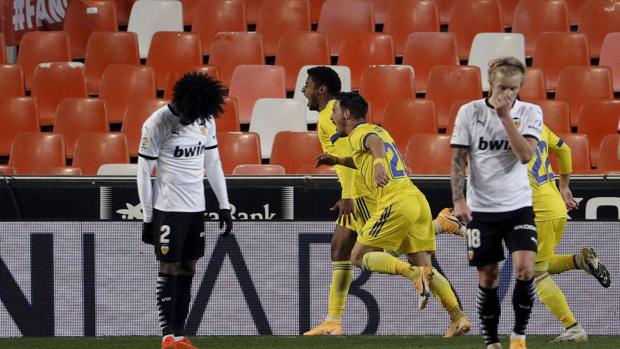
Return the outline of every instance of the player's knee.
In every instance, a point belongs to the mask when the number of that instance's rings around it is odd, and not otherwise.
[[[515,266],[515,273],[516,279],[525,281],[526,280],[530,280],[534,277],[535,273],[533,266],[525,265],[521,265],[519,266]]]
[[[191,260],[193,261],[183,261],[180,265],[179,274],[182,274],[188,276],[192,276],[195,274],[196,270],[196,261]]]
[[[354,251],[356,250],[352,251],[350,256],[351,262],[353,265],[359,268],[362,268],[364,254],[359,251]]]
[[[499,286],[499,273],[497,269],[487,268],[488,269],[479,270],[479,285],[484,288],[495,288]]]
[[[331,260],[334,261],[347,261],[351,259],[351,248],[345,244],[342,243],[337,241],[333,241],[331,247]]]
[[[160,262],[160,272],[169,275],[177,275],[179,272],[180,267],[180,263],[168,262]]]

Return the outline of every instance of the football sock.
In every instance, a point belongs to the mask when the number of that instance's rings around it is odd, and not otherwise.
[[[573,325],[577,322],[567,303],[567,302],[563,293],[548,273],[546,273],[536,278],[535,285],[536,291],[540,300],[549,310],[562,324],[566,329]]]
[[[339,320],[342,316],[345,306],[349,288],[352,281],[353,275],[352,263],[349,261],[334,261],[332,264],[332,278],[329,291],[328,314],[328,320]]]
[[[550,258],[549,263],[549,267],[548,272],[551,274],[558,274],[566,271],[578,269],[576,266],[574,258],[576,256],[571,254],[572,255],[554,255]]]
[[[525,335],[526,329],[532,309],[535,295],[534,278],[526,281],[516,280],[515,286],[512,299],[515,316],[515,323],[513,331],[516,334],[521,335]]]
[[[432,254],[431,257],[432,265],[435,270],[445,278],[445,274],[441,268],[435,254]],[[450,285],[450,286],[454,295],[455,296],[459,306],[462,310],[462,304],[461,302],[458,294],[451,284]]]
[[[433,225],[435,229],[434,230],[434,235],[438,235],[438,234],[442,233],[442,231],[441,224],[435,220],[433,220]]]
[[[479,293],[477,297],[477,308],[480,320],[481,320],[481,330],[487,345],[499,342],[498,329],[498,325],[501,312],[500,303],[497,292],[499,288],[484,288],[479,285]]]
[[[175,310],[174,322],[174,326],[175,336],[182,336],[184,332],[185,321],[188,314],[190,304],[191,294],[191,288],[192,284],[193,276],[185,275],[178,275],[176,279],[177,281],[177,288]]]
[[[417,268],[411,268],[410,264],[399,259],[385,252],[373,251],[374,252],[369,252],[364,255],[362,261],[362,265],[364,270],[381,273],[396,275],[400,275],[408,278],[411,280],[415,280],[416,273],[415,272]]]
[[[454,293],[448,280],[435,269],[434,268],[430,278],[430,288],[433,293],[442,305],[447,311],[450,316],[451,320],[453,320],[461,316],[463,313],[459,306],[457,299]]]
[[[172,335],[174,332],[174,317],[176,282],[176,276],[163,273],[158,273],[157,286],[157,303],[159,314],[159,323],[162,330],[162,336]]]

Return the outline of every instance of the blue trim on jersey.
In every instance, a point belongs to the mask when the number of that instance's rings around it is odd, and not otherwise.
[[[558,147],[561,147],[564,143],[562,139],[559,139],[558,143],[557,144]]]
[[[364,137],[362,141],[362,144],[365,150],[369,150],[370,149],[366,146],[366,142],[367,138],[371,135],[375,135],[378,136],[378,134],[374,132],[368,132]]]
[[[330,141],[333,143],[331,144],[336,143],[334,142],[340,138],[340,134],[338,133],[336,133],[330,137]]]

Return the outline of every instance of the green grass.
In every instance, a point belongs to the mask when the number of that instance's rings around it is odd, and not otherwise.
[[[325,348],[344,349],[412,349],[416,348],[433,349],[477,349],[484,348],[481,336],[469,336],[452,339],[444,339],[433,336],[358,336],[336,337],[319,337],[307,338],[295,336],[219,336],[217,337],[198,337],[192,339],[193,343],[202,349],[206,348],[211,349],[321,349]],[[160,347],[160,339],[156,337],[57,337],[53,338],[28,338],[0,339],[0,348],[5,349],[124,349],[156,349]],[[529,336],[528,341],[528,349],[585,349],[589,348],[606,349],[620,349],[620,336],[591,336],[589,342],[575,344],[571,343],[563,344],[549,343],[554,337],[540,336]],[[508,340],[505,336],[502,340],[504,348],[508,349]]]

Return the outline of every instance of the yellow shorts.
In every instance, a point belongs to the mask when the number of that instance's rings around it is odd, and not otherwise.
[[[370,217],[359,231],[357,241],[365,245],[390,250],[397,250],[406,254],[424,251],[435,251],[435,230],[430,208],[426,198],[420,193],[410,194],[404,193],[395,201],[383,203],[373,211],[371,211]]]
[[[553,219],[541,221],[536,221],[538,236],[538,248],[536,260],[536,271],[546,271],[548,268],[549,260],[554,254],[555,249],[561,240],[565,229],[566,222],[566,218],[556,218],[558,219]]]
[[[343,227],[355,232],[359,232],[366,222],[370,217],[371,212],[375,211],[376,205],[375,200],[369,197],[360,197],[354,199],[355,203],[355,212],[354,210],[355,220],[351,223],[352,222],[345,223],[337,219],[336,224]]]

